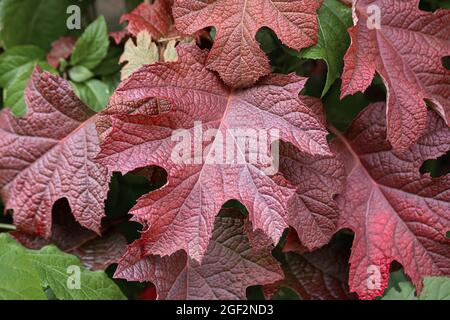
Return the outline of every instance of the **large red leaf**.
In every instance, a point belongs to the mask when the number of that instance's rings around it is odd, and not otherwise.
[[[216,35],[213,47],[209,56],[207,64],[209,68],[218,72],[227,85],[234,87],[244,87],[252,85],[262,76],[267,75],[272,71],[268,60],[255,38],[257,31],[263,27],[271,28],[285,45],[298,50],[315,44],[317,40],[318,27],[316,11],[321,5],[322,0],[175,0],[173,12],[177,29],[190,34],[207,27],[214,26],[216,30]]]
[[[284,279],[276,283],[264,287],[265,297],[270,298],[282,288],[290,288],[294,290],[302,300],[343,300],[356,299],[355,295],[350,293],[348,287],[348,261],[350,254],[350,248],[351,244],[346,237],[340,235],[335,237],[331,243],[313,252],[293,251],[288,251],[284,256],[283,270],[284,272]],[[289,243],[289,247],[301,247],[300,243],[296,239],[292,241],[298,244]],[[295,233],[290,231],[291,238]]]
[[[274,241],[278,241],[284,230],[290,223],[287,208],[293,192],[288,184],[278,176],[274,179],[266,174],[267,166],[258,159],[257,164],[247,161],[255,150],[243,149],[231,133],[233,129],[270,131],[277,128],[281,140],[289,142],[305,154],[323,157],[330,155],[326,140],[327,132],[316,113],[307,106],[312,99],[297,96],[305,80],[294,75],[274,75],[263,80],[250,90],[230,91],[213,72],[206,70],[205,63],[207,53],[193,46],[181,46],[179,52],[180,58],[178,62],[145,66],[120,85],[110,101],[111,105],[128,105],[133,103],[137,109],[139,100],[146,104],[149,99],[155,97],[169,102],[173,109],[155,116],[147,115],[126,115],[113,117],[113,126],[103,141],[99,161],[114,171],[125,173],[138,168],[156,165],[164,168],[168,173],[168,185],[141,198],[131,212],[136,220],[149,226],[135,245],[141,247],[144,254],[169,255],[184,248],[189,256],[200,261],[207,247],[215,217],[224,203],[235,198],[246,206],[254,229],[260,229]],[[204,133],[209,129],[215,129],[214,141],[202,141],[190,150],[188,155],[196,158],[195,162],[177,163],[171,156],[178,143],[171,135],[179,129],[184,129],[194,138],[187,144],[190,148],[197,138],[199,126]],[[230,145],[240,158],[230,162],[214,152],[220,148],[229,149]],[[265,157],[271,158],[269,145]],[[231,139],[218,139],[219,135]],[[203,147],[198,155],[198,146]]]
[[[427,108],[424,100],[428,100],[449,125],[450,115],[450,71],[444,68],[442,58],[450,55],[450,10],[439,10],[434,13],[424,12],[418,9],[418,0],[359,0],[354,2],[354,11],[357,19],[354,26],[349,31],[352,39],[352,43],[345,57],[345,67],[342,79],[342,97],[360,91],[365,91],[371,82],[376,71],[383,79],[388,91],[387,106],[386,114],[387,118],[388,138],[394,148],[401,151],[406,150],[422,135],[425,130],[427,121]],[[376,16],[380,12],[379,28],[375,28]]]
[[[422,138],[402,155],[396,155],[386,139],[385,105],[380,103],[370,106],[362,112],[354,122],[345,137],[340,136],[334,145],[345,164],[348,177],[346,190],[342,198],[342,215],[340,224],[342,228],[349,228],[355,232],[355,236],[350,263],[350,289],[364,299],[370,299],[382,294],[387,285],[390,265],[393,260],[402,264],[406,273],[417,287],[419,294],[422,287],[422,280],[426,276],[450,275],[450,239],[446,238],[446,232],[450,230],[450,175],[434,178],[427,173],[422,175],[419,170],[425,160],[439,157],[450,149],[450,130],[437,115],[429,110],[427,129]]]
[[[121,261],[114,277],[124,278],[130,281],[149,281],[155,284],[159,299],[191,300],[196,299],[208,300],[213,299],[246,299],[246,288],[253,285],[261,285],[273,283],[281,279],[282,273],[277,261],[273,258],[269,249],[252,249],[244,230],[245,220],[237,218],[217,218],[212,238],[210,242],[202,264],[188,257],[184,251],[179,251],[168,257],[149,256],[143,259],[141,254],[136,247],[131,247],[128,255]]]
[[[6,209],[14,209],[14,221],[20,231],[40,236],[49,237],[51,232],[52,206],[58,199],[67,198],[76,220],[83,226],[100,233],[101,220],[104,215],[104,204],[107,194],[110,174],[105,167],[93,161],[99,150],[99,143],[95,125],[95,115],[75,96],[68,82],[61,78],[46,72],[41,73],[36,68],[25,92],[25,98],[28,108],[27,117],[15,118],[6,109],[0,113],[0,181],[1,193]]]

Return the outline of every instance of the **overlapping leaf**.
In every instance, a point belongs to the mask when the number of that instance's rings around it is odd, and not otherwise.
[[[407,150],[426,131],[427,117],[426,101],[427,100],[449,125],[450,101],[450,70],[444,68],[442,59],[450,54],[450,10],[439,10],[434,13],[418,10],[418,0],[356,0],[353,9],[356,15],[355,26],[349,30],[353,42],[345,57],[345,66],[342,78],[342,96],[366,90],[377,71],[383,79],[388,90],[386,115],[387,119],[388,139],[396,150]]]
[[[342,300],[355,299],[355,295],[350,293],[348,287],[348,259],[350,255],[350,243],[341,235],[333,239],[331,243],[313,252],[304,252],[303,250],[287,251],[284,256],[285,263],[283,263],[284,279],[274,284],[270,285],[264,287],[265,296],[269,298],[276,294],[279,289],[284,288],[290,288],[294,290],[302,300]],[[295,238],[289,245],[290,248],[297,247],[301,247],[295,233],[290,230],[290,239]]]
[[[179,52],[181,58],[175,63],[149,65],[142,68],[120,85],[109,104],[126,106],[131,103],[137,108],[140,102],[144,105],[152,98],[168,101],[174,108],[157,116],[133,115],[115,116],[113,126],[103,141],[99,161],[114,171],[125,173],[135,169],[152,165],[162,166],[168,172],[169,182],[165,187],[142,198],[132,210],[135,220],[147,224],[148,228],[136,245],[142,247],[142,253],[149,254],[169,255],[184,248],[189,256],[200,261],[206,249],[211,234],[214,218],[227,200],[236,199],[247,207],[253,227],[263,231],[276,243],[289,222],[287,211],[292,191],[287,184],[267,175],[266,169],[271,165],[270,136],[265,140],[265,152],[260,153],[255,163],[247,161],[258,152],[253,148],[242,147],[232,132],[236,130],[259,130],[269,136],[269,130],[277,130],[282,141],[289,142],[306,155],[331,156],[325,138],[327,133],[321,121],[314,111],[308,107],[312,100],[298,97],[298,93],[304,83],[304,79],[291,75],[274,75],[263,80],[254,88],[238,91],[230,91],[213,72],[207,70],[205,66],[207,52],[192,46],[183,46]],[[174,138],[174,132],[179,134],[181,129],[192,138],[187,144],[188,152],[178,150],[180,138]],[[211,137],[198,136],[199,132],[207,132],[208,128],[214,132]],[[234,151],[225,156],[226,148],[230,148]]]
[[[317,42],[318,25],[316,11],[321,5],[322,0],[185,0],[175,0],[173,12],[177,29],[190,34],[207,27],[215,26],[216,30],[215,40],[207,62],[208,68],[217,71],[226,84],[232,87],[244,87],[252,85],[261,77],[270,73],[271,69],[268,59],[255,39],[257,31],[263,27],[268,27],[273,30],[284,44],[297,50],[313,45]]]
[[[33,74],[26,90],[25,97],[29,109],[26,117],[16,119],[7,111],[2,111],[0,118],[0,181],[1,193],[6,209],[14,209],[14,221],[20,231],[49,238],[51,231],[52,206],[58,199],[67,198],[76,220],[85,227],[100,233],[101,220],[104,215],[104,204],[107,194],[110,175],[106,168],[93,161],[99,150],[99,143],[95,125],[95,116],[74,94],[64,79],[36,69]]]
[[[214,231],[202,264],[188,257],[185,252],[179,251],[168,257],[151,256],[142,259],[142,253],[133,250],[121,263],[114,277],[124,278],[133,281],[150,281],[155,284],[159,299],[177,300],[242,299],[246,299],[246,288],[253,285],[260,285],[273,283],[281,279],[282,273],[278,264],[271,254],[269,249],[252,249],[244,230],[245,220],[237,218],[216,218]]]
[[[334,233],[336,232],[339,218],[339,210],[335,201],[334,197],[342,191],[345,178],[343,165],[339,160],[332,156],[327,156],[323,157],[313,156],[300,152],[291,145],[286,144],[282,144],[280,150],[280,171],[285,178],[296,188],[296,193],[289,201],[289,225],[295,228],[298,232],[301,244],[310,250],[316,249],[329,242]],[[313,101],[308,105],[313,105]]]
[[[406,152],[396,156],[386,138],[385,105],[380,103],[370,106],[362,112],[352,125],[345,137],[341,137],[333,144],[345,164],[348,177],[346,191],[340,200],[342,207],[341,228],[349,228],[355,232],[355,236],[350,263],[350,289],[364,299],[373,298],[382,294],[387,285],[391,262],[395,260],[403,265],[406,274],[410,277],[420,293],[424,276],[450,276],[450,240],[445,236],[450,227],[450,175],[434,178],[427,173],[422,175],[419,170],[424,160],[437,158],[448,151],[450,147],[450,129],[437,115],[429,111],[427,129],[423,137]]]
[[[300,57],[312,59],[324,59],[327,64],[327,77],[324,89],[323,88],[322,97],[326,94],[335,80],[339,78],[344,65],[343,61],[343,57],[350,43],[350,38],[347,32],[347,28],[351,26],[352,22],[351,15],[351,9],[339,2],[339,0],[325,0],[318,11],[318,20],[319,26],[318,41],[316,45],[305,49],[300,52]]]
[[[178,33],[174,27],[171,10],[172,8],[173,0],[155,0],[153,4],[142,3],[131,12],[122,16],[120,20],[121,23],[128,21],[127,29],[129,33],[136,37],[141,31],[145,30],[155,39],[159,39],[163,37],[168,37],[172,35],[177,35]]]

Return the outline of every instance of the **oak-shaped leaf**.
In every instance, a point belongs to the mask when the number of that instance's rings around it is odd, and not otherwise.
[[[185,252],[181,250],[168,257],[151,256],[142,258],[142,254],[137,247],[131,247],[128,253],[120,263],[115,274],[115,278],[124,278],[130,281],[152,282],[157,288],[158,300],[209,300],[213,299],[230,300],[246,298],[246,288],[253,285],[261,285],[273,283],[282,278],[282,272],[277,261],[272,257],[270,249],[255,249],[251,247],[244,229],[245,219],[218,217],[215,222],[214,231],[202,264],[193,259],[189,258]]]
[[[330,241],[337,230],[339,219],[339,209],[334,197],[344,191],[343,190],[345,178],[344,167],[340,160],[333,156],[313,156],[300,152],[290,144],[282,143],[280,147],[280,172],[296,189],[294,196],[289,200],[288,217],[288,224],[294,228],[298,233],[301,245],[309,250],[313,250],[319,248]]]
[[[176,28],[188,34],[192,34],[207,27],[215,26],[216,32],[215,40],[207,62],[208,68],[217,71],[226,84],[232,87],[244,87],[251,86],[261,77],[267,75],[271,72],[269,61],[256,40],[256,33],[263,27],[267,27],[273,30],[284,44],[296,50],[311,46],[317,42],[318,27],[316,10],[321,6],[322,0],[176,0],[173,7],[173,12]]]
[[[283,288],[289,288],[294,290],[302,300],[348,300],[355,299],[357,295],[349,293],[348,282],[348,262],[350,255],[351,242],[348,236],[342,234],[336,235],[330,243],[323,247],[312,252],[304,252],[304,250],[296,250],[292,251],[287,248],[300,248],[301,244],[295,232],[291,228],[288,238],[291,243],[287,243],[283,249],[284,253],[283,257],[284,261],[283,265],[284,278],[276,283],[270,285],[264,286],[264,294],[267,298],[271,298]]]
[[[445,235],[450,229],[450,174],[434,178],[428,173],[421,173],[420,169],[424,161],[437,158],[450,149],[450,128],[432,111],[428,112],[428,122],[426,132],[409,150],[399,155],[395,153],[386,138],[386,121],[384,115],[386,108],[382,102],[368,106],[355,120],[344,137],[338,133],[339,137],[333,145],[346,167],[347,180],[345,193],[337,198],[341,208],[340,228],[348,228],[355,232],[355,237],[352,249],[349,284],[351,292],[355,292],[363,299],[371,299],[382,294],[388,283],[390,265],[394,261],[400,263],[417,288],[419,295],[422,288],[422,280],[427,276],[450,276],[450,240]]]
[[[450,102],[450,70],[443,67],[443,58],[450,55],[450,10],[439,10],[434,13],[418,10],[418,0],[405,0],[401,1],[389,0],[358,0],[353,2],[353,10],[356,18],[355,25],[349,31],[352,39],[352,43],[344,58],[345,66],[342,78],[342,97],[361,91],[365,91],[371,83],[375,73],[379,73],[387,87],[387,107],[386,111],[388,138],[394,148],[399,151],[406,150],[419,139],[426,129],[427,119],[426,100],[449,124]]]
[[[309,106],[311,99],[297,96],[306,79],[292,75],[273,75],[262,80],[253,88],[235,91],[226,87],[214,72],[207,70],[205,65],[207,53],[194,46],[179,46],[179,60],[174,63],[159,63],[142,67],[119,86],[110,101],[110,106],[121,105],[126,109],[130,104],[139,109],[139,101],[146,105],[150,99],[155,98],[166,101],[172,106],[172,110],[155,115],[116,115],[112,117],[112,128],[103,140],[98,161],[113,171],[119,171],[124,174],[133,170],[154,165],[162,167],[168,172],[168,182],[163,188],[142,197],[131,211],[135,220],[148,226],[140,240],[135,243],[145,255],[169,255],[184,248],[189,256],[200,261],[207,247],[215,218],[224,203],[235,198],[247,207],[253,228],[260,229],[276,243],[289,223],[288,206],[294,188],[285,180],[272,177],[274,169],[271,144],[275,140],[289,142],[301,152],[311,156],[331,156],[326,139],[327,132],[321,120]]]
[[[46,246],[39,250],[30,250],[23,247],[19,244],[7,233],[1,233],[0,238],[0,257],[0,299],[5,300],[11,299],[18,300],[45,300],[48,292],[53,299],[64,300],[122,300],[127,299],[119,288],[105,272],[99,271],[94,272],[82,267],[78,258],[72,255],[63,252],[54,246]],[[72,283],[68,281],[71,274],[78,276],[81,281],[77,283],[75,276]]]
[[[107,194],[110,175],[107,168],[93,161],[99,150],[99,142],[95,126],[95,114],[76,97],[67,81],[55,75],[35,69],[25,93],[25,98],[28,108],[28,114],[21,118],[15,118],[6,110],[0,113],[0,179],[1,195],[7,209],[14,209],[14,222],[19,231],[45,237],[50,237],[52,224],[52,206],[58,199],[67,198],[75,218],[83,226],[96,232],[100,232],[101,219],[104,215],[104,204]]]
[[[125,79],[130,76],[133,72],[137,70],[142,66],[146,64],[151,64],[159,61],[159,52],[158,47],[156,43],[152,42],[151,36],[148,32],[144,30],[139,33],[136,37],[136,43],[130,38],[125,44],[124,52],[120,58],[119,63],[127,63],[122,67],[121,74],[121,80]]]

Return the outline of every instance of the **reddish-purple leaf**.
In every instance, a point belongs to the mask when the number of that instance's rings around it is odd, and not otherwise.
[[[439,10],[435,13],[425,12],[418,9],[419,0],[356,0],[353,6],[354,14],[357,19],[354,26],[349,31],[352,38],[352,44],[345,57],[345,67],[342,78],[342,97],[360,91],[365,91],[371,83],[375,73],[379,72],[388,90],[386,111],[388,138],[394,148],[400,151],[407,150],[426,131],[427,113],[426,101],[450,124],[450,71],[443,66],[443,58],[450,55],[450,10]]]
[[[289,225],[293,227],[298,233],[301,243],[310,250],[316,249],[329,242],[334,233],[336,232],[339,218],[339,210],[334,198],[335,196],[343,191],[343,185],[345,178],[344,168],[341,162],[333,156],[319,157],[300,152],[290,144],[282,144],[280,150],[280,171],[289,182],[296,187],[296,193],[289,201]]]
[[[427,276],[450,276],[450,240],[445,235],[450,229],[450,175],[434,178],[427,173],[421,174],[419,170],[425,160],[439,157],[450,149],[450,129],[437,115],[429,111],[427,128],[420,140],[401,155],[394,153],[386,138],[385,104],[378,103],[370,106],[361,113],[351,126],[345,137],[341,136],[333,143],[346,167],[347,179],[346,190],[340,201],[342,205],[341,228],[348,228],[356,232],[350,262],[350,289],[364,299],[371,299],[382,294],[387,285],[390,265],[394,260],[400,263],[417,288],[420,294],[423,278]]]
[[[67,59],[71,55],[76,43],[76,39],[72,37],[62,37],[56,41],[52,43],[52,47],[50,52],[48,53],[47,58],[48,63],[54,68],[58,67],[61,59]]]
[[[207,64],[210,69],[218,72],[225,83],[232,87],[244,87],[252,85],[261,77],[267,75],[272,71],[268,60],[255,38],[258,30],[263,27],[271,28],[285,45],[298,50],[315,44],[317,40],[318,28],[316,10],[321,6],[322,0],[175,0],[173,12],[177,29],[185,33],[192,34],[204,28],[214,26],[216,30],[216,35],[213,47],[209,55]]]
[[[260,152],[256,163],[248,161],[257,150],[242,147],[235,136],[231,135],[232,130],[255,130],[269,135],[269,130],[277,130],[282,141],[289,142],[306,155],[331,156],[326,140],[327,132],[317,114],[307,106],[311,99],[297,96],[305,80],[294,75],[274,75],[259,82],[257,86],[246,90],[230,91],[213,72],[206,70],[205,63],[207,53],[193,46],[182,46],[179,51],[180,59],[175,63],[160,63],[143,67],[120,85],[110,101],[111,105],[128,105],[140,101],[147,102],[149,98],[157,98],[168,102],[173,106],[172,110],[155,116],[141,115],[113,116],[113,127],[103,142],[99,161],[114,171],[126,173],[138,168],[156,165],[164,168],[168,173],[168,184],[161,189],[142,197],[131,211],[135,220],[148,226],[140,240],[134,244],[146,255],[169,255],[181,249],[185,250],[190,257],[200,261],[207,247],[215,217],[224,203],[234,198],[246,206],[254,229],[260,229],[276,243],[290,222],[287,212],[289,201],[293,192],[290,184],[268,175],[265,171],[270,164],[264,164],[260,157],[271,160],[270,137],[266,138],[264,155]],[[172,136],[181,129],[193,138],[188,144],[187,160],[181,164],[173,159],[173,153],[179,142]],[[197,137],[199,130],[203,133],[214,129],[214,135],[192,146],[202,136]],[[235,152],[231,160],[227,159],[226,150],[231,147]]]
[[[30,249],[37,250],[47,245],[54,244],[60,249],[64,251],[70,251],[98,237],[96,233],[81,226],[75,219],[71,212],[70,206],[65,198],[55,203],[52,210],[52,216],[51,235],[48,239],[20,232],[13,232],[12,234],[21,244]]]
[[[75,218],[83,226],[99,233],[102,218],[104,214],[104,204],[107,194],[110,175],[107,168],[93,161],[99,150],[99,142],[95,126],[95,114],[76,97],[67,81],[57,76],[35,69],[25,92],[25,98],[28,108],[28,114],[21,118],[15,118],[6,109],[0,113],[0,179],[1,195],[5,203],[5,209],[14,209],[14,222],[20,231],[49,238],[51,232],[53,203],[62,198],[67,198]]]
[[[253,285],[261,285],[273,283],[281,279],[282,273],[278,264],[268,249],[253,249],[250,245],[244,230],[245,219],[236,218],[216,218],[214,231],[201,265],[193,259],[189,259],[184,251],[179,251],[168,257],[151,256],[142,259],[142,254],[137,247],[131,247],[129,252],[121,262],[114,277],[124,278],[130,281],[153,282],[157,288],[158,298],[163,300],[198,299],[206,300],[213,299],[246,299],[246,288]]]

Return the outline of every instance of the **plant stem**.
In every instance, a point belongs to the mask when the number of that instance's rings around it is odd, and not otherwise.
[[[0,229],[8,230],[13,231],[17,230],[16,229],[16,226],[15,226],[11,224],[4,224],[0,223]]]

